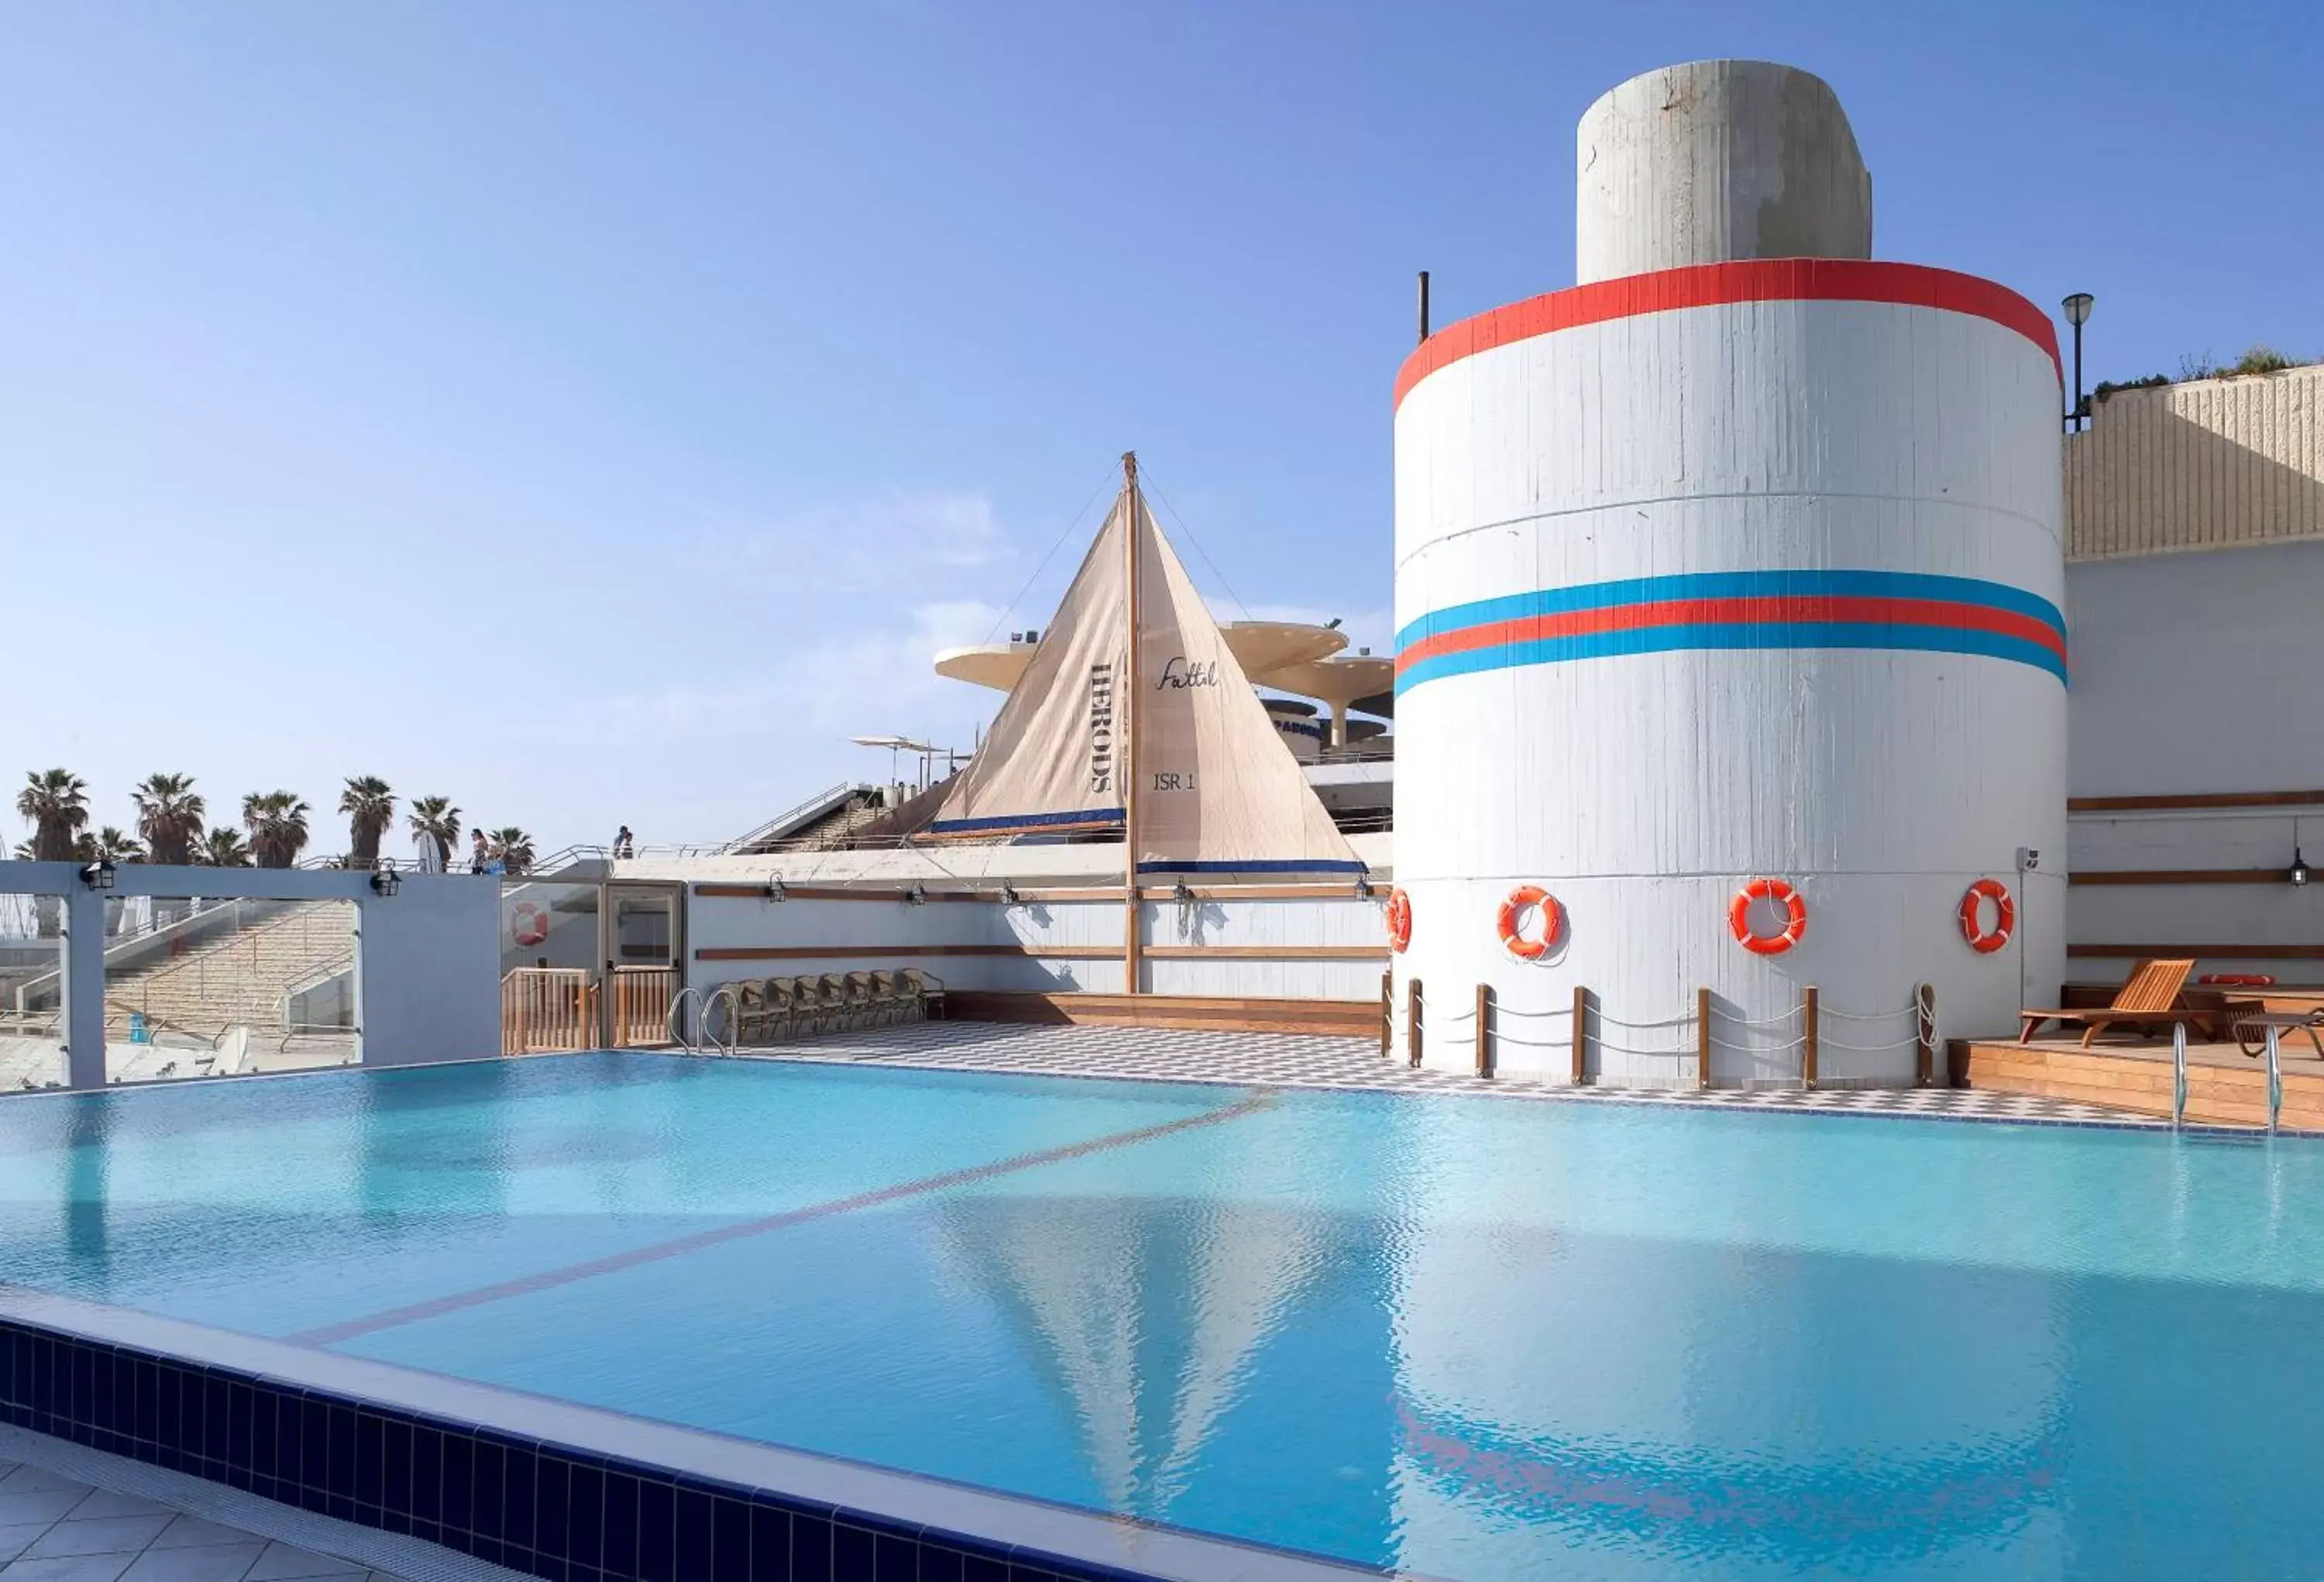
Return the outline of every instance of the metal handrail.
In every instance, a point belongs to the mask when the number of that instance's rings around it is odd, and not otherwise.
[[[697,1005],[696,1025],[698,1029],[703,998],[700,989],[688,985],[674,995],[666,1016],[666,1030],[672,1043],[690,1052],[699,1052],[697,1047],[682,1029],[683,1020],[681,1013],[689,999]]]
[[[2183,1022],[2173,1022],[2173,1094],[2172,1124],[2175,1128],[2183,1124],[2188,1088],[2188,1072],[2186,1029]]]
[[[809,816],[822,806],[837,801],[860,788],[858,782],[844,779],[807,799],[748,831],[714,848],[708,855],[727,855],[742,850],[793,821]]]
[[[696,1052],[704,1049],[733,1057],[739,1047],[739,1002],[732,985],[722,985],[708,995],[697,1018],[696,1030],[699,1041]],[[715,1014],[722,1001],[726,1007],[725,1021],[726,1035],[722,1044],[715,1028]]]
[[[2266,1076],[2268,1102],[2268,1131],[2272,1134],[2277,1131],[2282,1103],[2282,1090],[2278,1028],[2272,1023],[2265,1028]]]

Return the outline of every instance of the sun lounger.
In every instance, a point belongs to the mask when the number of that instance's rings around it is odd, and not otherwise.
[[[2144,1031],[2184,1022],[2201,1027],[2209,1024],[2217,1014],[2213,1007],[2189,1008],[2181,995],[2194,960],[2151,959],[2135,963],[2122,987],[2107,1008],[2021,1011],[2020,1043],[2030,1042],[2037,1031],[2048,1022],[2080,1022],[2085,1027],[2080,1044],[2087,1049],[2099,1032],[2119,1024]]]
[[[2232,1019],[2233,1034],[2246,1056],[2255,1058],[2264,1051],[2267,1031],[2272,1028],[2280,1033],[2294,1032],[2304,1032],[2319,1058],[2324,1059],[2324,1009],[2297,1013],[2280,1013],[2254,1010],[2236,1013]]]

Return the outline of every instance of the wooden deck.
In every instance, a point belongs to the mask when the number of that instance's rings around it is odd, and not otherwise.
[[[2079,1046],[2079,1030],[2069,1036],[2040,1038],[2026,1045],[2011,1041],[1957,1041],[1950,1049],[1955,1084],[1972,1088],[2098,1105],[2145,1115],[2170,1115],[2174,1079],[2171,1041],[2108,1037],[2086,1050]],[[2264,1058],[2247,1057],[2234,1043],[2190,1041],[2186,1119],[2207,1124],[2263,1127],[2267,1120]],[[2324,1064],[2304,1033],[2285,1033],[2280,1040],[2283,1089],[2281,1125],[2324,1131]]]

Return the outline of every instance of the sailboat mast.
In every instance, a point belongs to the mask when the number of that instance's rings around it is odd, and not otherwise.
[[[1128,650],[1126,671],[1119,706],[1123,749],[1120,759],[1124,803],[1124,930],[1125,993],[1141,993],[1141,904],[1139,863],[1141,849],[1139,794],[1140,778],[1138,716],[1140,696],[1139,664],[1141,625],[1142,511],[1138,481],[1138,463],[1134,450],[1122,456]]]

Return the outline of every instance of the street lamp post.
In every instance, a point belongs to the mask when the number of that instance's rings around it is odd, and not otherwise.
[[[2065,415],[2064,425],[2069,431],[2078,431],[2087,425],[2089,415],[2089,401],[2083,392],[2082,331],[2094,305],[2094,296],[2087,292],[2077,292],[2063,298],[2062,308],[2072,330],[2074,376],[2073,403]]]

